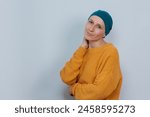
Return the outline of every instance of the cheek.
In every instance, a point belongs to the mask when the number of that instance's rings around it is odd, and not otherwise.
[[[89,26],[88,22],[85,26],[85,30],[88,30],[89,28]]]
[[[86,35],[88,31],[90,26],[89,26],[88,22],[85,26],[84,31],[85,36]]]
[[[87,29],[87,25],[85,25],[85,32]]]
[[[95,35],[98,36],[103,36],[104,32],[103,30],[95,30]]]

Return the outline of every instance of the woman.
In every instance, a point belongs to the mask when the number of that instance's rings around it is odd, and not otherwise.
[[[122,76],[120,68],[119,57],[118,52],[115,46],[111,43],[106,42],[105,40],[105,36],[107,36],[112,28],[113,23],[112,18],[108,12],[102,10],[98,10],[91,14],[85,27],[85,29],[84,38],[82,43],[78,49],[76,50],[71,59],[67,62],[63,68],[60,73],[60,75],[63,81],[68,85],[69,85],[70,90],[70,94],[76,98],[74,99],[89,100],[115,100],[119,99],[122,82]]]

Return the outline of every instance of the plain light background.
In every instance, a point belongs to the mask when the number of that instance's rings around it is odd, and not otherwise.
[[[68,93],[68,87],[60,80],[60,71],[64,65],[70,58],[74,52],[79,46],[82,41],[84,31],[84,27],[88,17],[94,11],[100,9],[106,10],[112,15],[114,22],[113,28],[110,34],[106,38],[107,42],[112,42],[118,49],[120,57],[120,61],[123,77],[123,84],[121,92],[121,99],[150,99],[150,58],[150,13],[149,0],[123,0],[125,1],[117,0],[53,0],[0,0],[0,99],[66,99],[73,99]]]

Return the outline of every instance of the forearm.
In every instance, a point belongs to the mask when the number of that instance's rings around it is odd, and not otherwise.
[[[99,99],[101,99],[102,100],[109,96],[115,89],[118,83],[118,82],[110,80],[111,79],[105,79],[105,80],[98,83],[88,84],[75,83],[75,84],[70,87],[71,93],[76,99],[91,100],[96,99],[94,100]]]

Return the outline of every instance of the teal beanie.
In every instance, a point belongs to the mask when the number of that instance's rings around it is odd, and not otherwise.
[[[111,29],[112,29],[113,21],[111,15],[107,12],[102,10],[98,10],[94,12],[93,12],[88,19],[92,16],[94,16],[94,15],[99,17],[104,21],[105,27],[105,35],[108,35]]]

